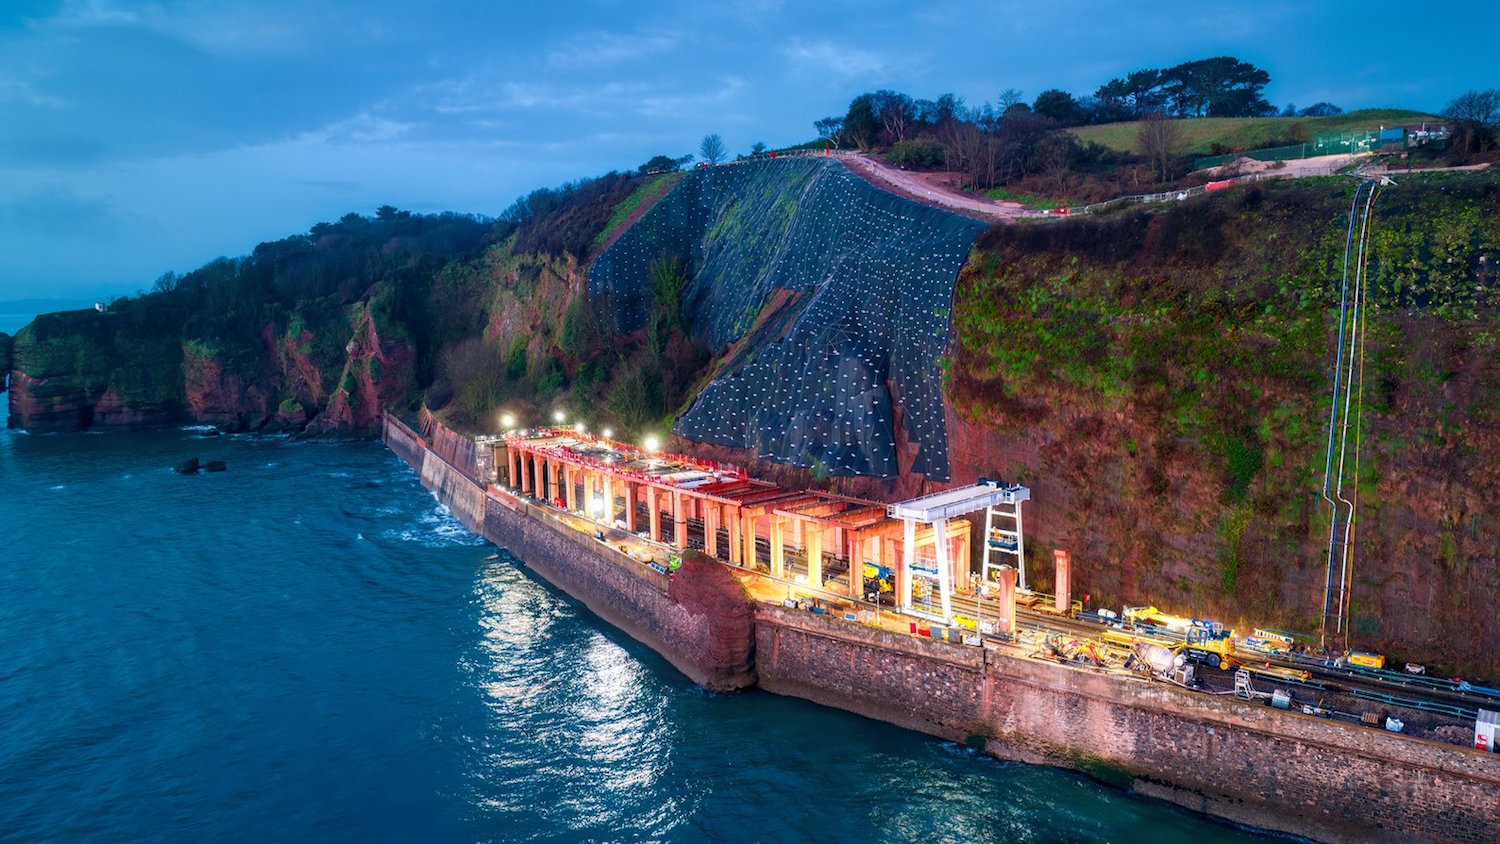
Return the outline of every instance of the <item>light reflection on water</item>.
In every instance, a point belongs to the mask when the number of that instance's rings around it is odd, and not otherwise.
[[[598,834],[606,830],[636,829],[658,835],[670,831],[686,814],[678,796],[660,787],[676,735],[647,666],[618,643],[584,623],[572,605],[528,579],[504,556],[479,570],[474,585],[479,647],[462,668],[483,694],[489,715],[483,734],[465,737],[473,752],[469,773],[475,806],[491,824],[505,817],[537,816],[555,831],[559,825],[579,833]]]
[[[475,572],[476,644],[461,667],[489,713],[481,728],[464,736],[466,771],[477,838],[499,828],[507,840],[797,840],[1058,842],[1063,841],[1175,842],[1251,840],[1244,832],[1107,789],[1072,774],[981,757],[966,748],[799,701],[756,692],[718,696],[694,687],[656,655],[609,629],[574,602],[527,577],[521,564],[503,552]]]

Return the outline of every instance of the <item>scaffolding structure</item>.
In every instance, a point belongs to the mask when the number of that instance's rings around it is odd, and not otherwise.
[[[1022,503],[1030,499],[1030,488],[1018,484],[1008,485],[996,482],[996,489],[1000,492],[986,509],[985,538],[981,577],[987,584],[993,580],[992,571],[1006,565],[1012,565],[1018,570],[1018,585],[1021,590],[1029,590],[1026,575],[1022,512]],[[1002,562],[992,562],[992,555],[1001,555]],[[1001,521],[1005,526],[997,525],[997,520]]]
[[[949,490],[890,505],[888,515],[903,522],[904,560],[910,561],[911,574],[929,575],[937,583],[940,605],[939,621],[952,624],[953,568],[949,559],[946,538],[950,519],[983,509],[987,511],[984,575],[989,577],[991,546],[990,537],[994,535],[993,521],[996,516],[1014,520],[1014,530],[1000,529],[1004,538],[1014,538],[1014,549],[999,548],[993,550],[1014,555],[1020,564],[1024,565],[1024,548],[1021,519],[1021,503],[1031,498],[1027,487],[986,480],[974,486]],[[916,553],[917,525],[931,525],[934,544],[931,570],[919,566],[924,559]],[[921,615],[912,602],[912,576],[902,577],[898,598],[901,611]]]

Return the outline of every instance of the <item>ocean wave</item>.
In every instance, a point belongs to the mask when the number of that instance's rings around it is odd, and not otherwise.
[[[470,547],[486,544],[485,539],[472,533],[445,507],[439,505],[418,515],[416,526],[388,530],[382,534],[383,538],[404,542],[411,542],[430,548],[436,548],[457,546]]]
[[[200,433],[218,430],[217,426],[208,424],[200,424],[196,425],[190,425],[180,426],[178,430],[186,432],[195,432]]]

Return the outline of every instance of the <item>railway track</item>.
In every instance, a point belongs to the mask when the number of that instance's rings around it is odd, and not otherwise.
[[[1475,719],[1479,708],[1500,709],[1500,690],[1461,681],[1337,663],[1333,660],[1301,654],[1276,654],[1236,647],[1230,652],[1233,660],[1256,677],[1275,684],[1294,686],[1324,693],[1346,695],[1354,699],[1382,705],[1416,710],[1466,720]],[[1089,620],[1018,605],[1017,620],[1019,628],[1041,634],[1056,633],[1120,649],[1120,644],[1106,641],[1102,635],[1109,630],[1121,630],[1137,638],[1170,647],[1186,644],[1183,634],[1145,623],[1124,628],[1114,619]],[[994,598],[981,598],[977,603],[957,597],[952,604],[956,613],[967,616],[971,610],[979,620],[997,618],[1001,607]],[[687,525],[688,545],[701,549],[704,544],[704,526],[700,520],[690,519]],[[1200,674],[1214,686],[1223,685],[1220,673],[1209,667]],[[757,556],[769,557],[769,543],[757,538]],[[787,555],[789,569],[801,568],[794,552]],[[727,548],[727,530],[719,530],[719,547]],[[671,516],[662,514],[663,531],[671,531]],[[647,516],[643,505],[638,508],[638,522],[645,523]],[[825,556],[824,572],[839,563]],[[843,577],[847,568],[831,574]]]
[[[1500,709],[1500,690],[1454,680],[1339,664],[1331,660],[1296,654],[1272,654],[1235,647],[1232,658],[1255,675],[1273,683],[1292,685],[1324,692],[1347,695],[1358,700],[1411,709],[1468,720],[1475,719],[1479,708]],[[1120,629],[1094,622],[1018,608],[1018,621],[1023,629],[1059,633],[1102,641],[1102,633],[1109,629]],[[1183,645],[1185,637],[1167,630],[1145,626],[1128,631],[1139,638],[1170,646]]]

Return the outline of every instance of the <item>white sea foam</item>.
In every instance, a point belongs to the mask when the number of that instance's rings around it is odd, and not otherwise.
[[[425,547],[434,548],[456,546],[482,546],[486,540],[472,533],[441,504],[417,516],[417,526],[387,531],[381,536],[389,539],[416,543]]]

